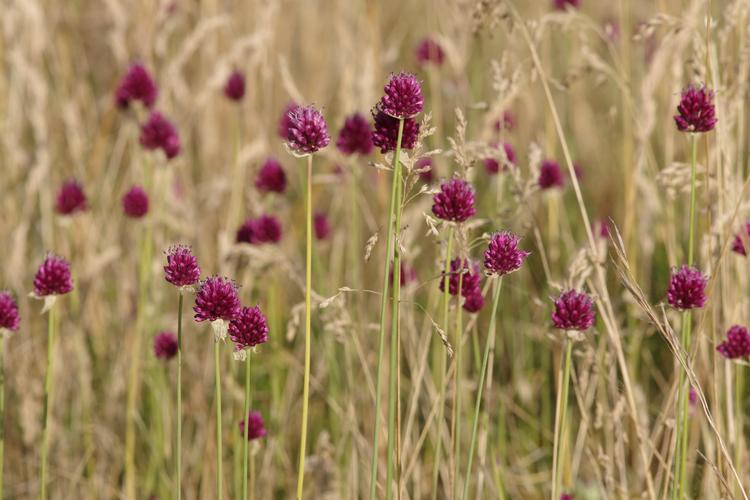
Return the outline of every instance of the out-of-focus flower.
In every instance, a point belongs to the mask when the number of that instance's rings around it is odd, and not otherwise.
[[[282,237],[282,231],[281,226],[277,218],[273,215],[263,214],[254,220],[254,232],[253,236],[256,243],[276,243],[280,241]]]
[[[287,182],[286,176],[282,166],[275,158],[267,158],[259,170],[256,178],[255,185],[258,190],[262,192],[269,192],[282,193],[285,191]]]
[[[167,159],[172,159],[180,153],[181,149],[181,144],[179,136],[174,125],[159,112],[152,112],[146,122],[141,125],[140,143],[145,149],[150,150],[162,149]]]
[[[193,254],[189,246],[182,245],[177,245],[169,248],[166,256],[167,260],[167,264],[164,268],[165,276],[166,281],[178,287],[190,286],[198,282],[200,275],[200,269],[197,259]]]
[[[432,158],[430,157],[423,157],[418,160],[415,164],[415,170],[419,171],[420,180],[426,184],[431,184],[434,179],[434,174]]]
[[[151,108],[155,102],[158,94],[158,89],[152,77],[142,64],[133,64],[123,77],[118,86],[115,95],[115,100],[118,107],[122,109],[129,107],[130,103],[137,100],[141,101],[147,108]]]
[[[57,194],[55,207],[56,213],[63,215],[71,215],[75,213],[87,210],[88,204],[86,196],[80,183],[74,180],[69,180],[64,182]]]
[[[415,75],[404,72],[391,75],[389,81],[384,88],[384,94],[378,104],[378,109],[391,117],[400,118],[410,118],[420,113],[423,109],[424,101],[421,84]]]
[[[257,411],[251,411],[248,416],[247,420],[248,424],[248,440],[253,440],[265,437],[267,433],[261,413]],[[245,420],[241,420],[239,424],[240,431],[243,436],[245,435]]]
[[[596,314],[593,301],[587,294],[573,290],[567,290],[560,295],[554,302],[555,309],[552,315],[553,327],[564,330],[571,330],[584,331],[591,327],[595,321]]]
[[[433,202],[432,211],[435,216],[445,221],[462,222],[476,214],[474,191],[469,183],[461,179],[453,178],[443,183],[440,187],[440,192],[436,193],[433,198]]]
[[[497,174],[500,170],[501,171],[500,163],[497,159],[493,158],[485,158],[484,163],[486,171],[491,175]],[[511,165],[515,165],[516,161],[516,154],[514,150],[510,144],[504,142],[503,148],[508,161]],[[498,147],[495,144],[494,147]],[[504,166],[502,170],[505,170]]]
[[[560,10],[564,10],[569,7],[572,8],[578,8],[580,5],[580,0],[553,0],[553,5],[555,9]]]
[[[230,74],[224,86],[224,93],[227,98],[234,101],[239,101],[245,96],[245,77],[240,71],[235,71]]]
[[[481,280],[481,272],[478,264],[467,259],[463,259],[456,257],[450,262],[449,285],[449,294],[454,296],[458,295],[459,285],[461,290],[461,295],[466,298],[473,294],[480,286]],[[440,280],[439,285],[440,290],[444,292],[444,273]]]
[[[154,342],[153,347],[155,356],[160,359],[167,360],[172,359],[177,354],[178,348],[178,340],[175,334],[169,331],[164,331],[158,333],[154,338]]]
[[[679,268],[672,271],[667,294],[668,301],[671,306],[677,309],[683,310],[703,307],[707,299],[705,291],[707,279],[697,268],[684,265]]]
[[[463,306],[464,310],[471,313],[475,313],[480,311],[484,305],[485,301],[483,296],[479,287],[473,289],[469,295],[465,297],[465,300]]]
[[[134,186],[123,196],[122,201],[123,210],[126,215],[131,218],[141,218],[147,214],[149,209],[149,199],[147,193],[138,185]]]
[[[324,240],[328,238],[331,232],[331,228],[329,220],[326,214],[319,212],[315,212],[313,219],[314,233],[317,240]]]
[[[361,113],[354,113],[346,118],[344,124],[339,132],[338,138],[336,144],[337,148],[343,153],[347,155],[359,154],[363,155],[367,155],[371,153],[373,148],[372,135],[372,129],[366,118]]]
[[[17,331],[20,323],[20,317],[17,302],[11,294],[7,292],[0,292],[0,334],[2,330],[13,331]]]
[[[34,294],[38,297],[42,297],[67,294],[73,290],[73,284],[69,262],[63,258],[50,253],[48,254],[36,273],[34,280]]]
[[[726,340],[719,345],[716,349],[721,355],[728,359],[737,359],[750,357],[750,334],[744,326],[734,325],[726,332]]]
[[[741,255],[746,256],[747,252],[743,240],[743,235],[750,242],[750,221],[745,223],[743,230],[742,228],[739,233],[734,236],[732,247],[732,251]]]
[[[502,130],[512,131],[516,128],[517,122],[514,114],[511,111],[507,110],[503,112],[503,113],[500,119],[497,119],[494,123],[494,127],[496,132],[500,132]]]
[[[556,187],[562,187],[564,182],[562,172],[558,163],[551,160],[546,160],[541,163],[538,181],[538,185],[544,190]]]
[[[695,133],[703,133],[713,130],[717,121],[715,114],[715,108],[713,102],[714,93],[704,86],[700,87],[689,86],[683,90],[680,102],[677,108],[678,114],[674,116],[675,123],[679,131]]]
[[[416,51],[416,60],[421,65],[426,65],[433,64],[440,67],[444,62],[445,54],[442,48],[438,42],[431,38],[425,37],[417,44]]]

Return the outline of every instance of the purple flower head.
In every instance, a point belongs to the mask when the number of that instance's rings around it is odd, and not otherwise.
[[[0,292],[0,330],[17,331],[20,323],[20,317],[16,301],[10,293],[6,292]]]
[[[434,179],[434,174],[432,158],[430,157],[423,157],[418,160],[415,164],[415,170],[423,170],[419,174],[420,180],[426,184],[431,184]]]
[[[242,307],[240,312],[235,318],[231,320],[228,329],[229,336],[234,343],[236,352],[267,342],[269,330],[266,319],[259,307]]]
[[[259,170],[256,178],[255,185],[258,190],[262,192],[269,192],[282,193],[285,191],[287,181],[285,173],[280,163],[274,158],[267,158]]]
[[[310,106],[305,108],[300,107],[289,113],[290,122],[287,139],[290,148],[296,153],[300,155],[312,154],[326,147],[330,141],[326,123],[322,115],[316,108]]]
[[[434,195],[432,210],[433,214],[444,221],[463,222],[469,218],[476,214],[474,191],[471,185],[467,182],[461,179],[453,178],[440,185],[440,192]]]
[[[674,116],[675,123],[679,131],[685,132],[698,133],[707,132],[713,130],[717,121],[715,114],[715,108],[713,102],[714,92],[709,90],[705,86],[699,87],[689,86],[683,90],[680,102],[677,108],[678,114]]]
[[[200,270],[197,259],[193,254],[190,247],[183,245],[177,245],[169,248],[166,256],[167,260],[167,264],[164,268],[165,276],[166,281],[178,287],[193,285],[199,281],[200,275]]]
[[[176,335],[172,332],[168,331],[164,331],[158,333],[154,338],[154,342],[153,347],[155,356],[160,359],[167,360],[172,359],[177,354],[178,348],[178,341]]]
[[[580,0],[553,0],[553,5],[555,9],[560,10],[564,10],[569,7],[574,8],[578,8],[580,5]]]
[[[746,256],[747,252],[743,240],[742,229],[739,234],[735,234],[732,246],[732,251],[741,255]],[[750,241],[750,221],[745,223],[744,230],[744,235],[746,239]]]
[[[414,267],[407,264],[402,260],[400,263],[400,274],[399,278],[400,282],[400,286],[403,287],[417,280],[417,275],[416,270]],[[393,266],[392,264],[389,274],[389,283],[393,283]]]
[[[522,250],[517,247],[521,237],[509,232],[500,232],[493,235],[488,247],[484,254],[484,264],[486,269],[490,272],[501,276],[512,272],[520,268],[523,263],[530,253]]]
[[[122,109],[127,109],[132,101],[140,100],[146,108],[151,108],[155,102],[158,94],[158,89],[153,79],[145,67],[140,64],[133,64],[123,77],[115,93],[115,100],[118,107]]]
[[[263,214],[254,221],[253,233],[254,243],[276,243],[280,241],[282,237],[282,228],[277,218],[271,215]]]
[[[488,174],[492,175],[496,174],[502,170],[505,171],[505,165],[501,170],[500,163],[497,159],[493,158],[485,158],[484,161],[485,168]],[[503,148],[508,161],[510,164],[515,165],[516,161],[516,155],[514,150],[510,144],[504,142]],[[498,147],[495,143],[494,147]]]
[[[716,349],[721,355],[728,359],[734,359],[750,357],[750,334],[745,326],[735,325],[726,332],[726,340],[719,345]]]
[[[384,88],[384,94],[378,104],[377,108],[392,117],[399,118],[411,118],[418,114],[423,110],[424,100],[421,84],[415,75],[404,72],[396,74],[392,74],[389,81]]]
[[[73,284],[69,262],[63,258],[50,253],[48,254],[36,273],[34,280],[34,294],[39,297],[44,297],[52,295],[63,295],[73,291]]]
[[[494,123],[494,128],[497,133],[504,129],[508,131],[513,131],[516,127],[517,123],[515,115],[511,111],[507,110],[503,112],[503,113],[500,119],[497,119]]]
[[[152,112],[146,122],[141,125],[140,143],[145,149],[150,150],[162,149],[167,159],[171,159],[175,157],[180,153],[181,147],[180,139],[175,126],[159,112]]]
[[[474,263],[467,259],[461,259],[457,257],[451,260],[449,278],[449,294],[455,296],[458,294],[459,284],[461,289],[461,295],[466,298],[473,294],[480,287],[481,279],[480,266],[476,263]],[[444,292],[444,272],[439,283],[440,290]]]
[[[217,276],[212,276],[200,282],[200,286],[196,296],[195,305],[193,309],[195,313],[194,317],[196,322],[221,320],[230,321],[238,316],[241,311],[241,306],[239,297],[237,291],[237,285],[232,281],[226,278]]]
[[[227,98],[233,101],[239,101],[245,96],[245,77],[240,71],[235,71],[230,74],[224,86],[224,93]]]
[[[64,182],[57,194],[55,207],[56,213],[63,215],[71,215],[78,212],[87,210],[88,204],[86,196],[80,183],[74,180],[69,180]]]
[[[546,160],[542,162],[538,179],[538,185],[544,190],[555,187],[562,187],[564,183],[562,172],[558,163],[552,160]]]
[[[601,238],[605,239],[605,240],[609,238],[610,234],[610,230],[608,222],[602,219],[599,223],[599,231],[598,233]]]
[[[399,120],[379,110],[373,110],[374,130],[372,137],[373,144],[378,147],[383,154],[396,149],[398,137]],[[403,127],[401,147],[407,150],[413,149],[416,145],[419,137],[420,124],[412,118],[405,118]]]
[[[361,113],[354,113],[346,118],[344,124],[339,133],[336,145],[339,150],[346,155],[351,155],[356,154],[367,155],[371,153],[373,148],[372,137],[372,128],[366,118]]]
[[[483,296],[479,287],[473,289],[469,295],[465,297],[465,300],[463,306],[464,310],[471,313],[476,313],[480,311],[484,305],[485,301]]]
[[[330,234],[331,230],[330,222],[326,214],[319,212],[315,212],[313,219],[314,233],[317,240],[323,240],[327,239]]]
[[[288,140],[290,128],[291,128],[292,119],[291,118],[293,114],[301,107],[296,103],[292,101],[287,104],[287,105],[279,119],[278,128],[277,128],[279,136],[284,140]]]
[[[574,498],[572,494],[566,493],[562,493],[560,496],[560,500],[573,500]]]
[[[248,440],[253,440],[264,437],[268,434],[264,426],[264,422],[261,413],[257,411],[250,411],[247,420],[249,426],[247,432]],[[245,420],[241,420],[239,424],[240,431],[244,437],[245,434]]]
[[[426,37],[419,42],[416,48],[416,60],[421,65],[433,64],[439,66],[443,64],[445,56],[445,54],[439,43],[432,38]]]
[[[704,307],[707,299],[705,291],[707,283],[706,277],[696,268],[683,265],[682,267],[673,270],[671,276],[667,293],[668,304],[677,309],[682,310]]]
[[[595,322],[596,314],[593,301],[587,294],[572,289],[562,293],[554,302],[555,309],[552,315],[553,327],[564,330],[573,330],[584,331],[591,327]]]
[[[141,218],[147,214],[149,210],[149,199],[147,193],[138,185],[134,186],[123,196],[122,201],[123,210],[126,215],[131,218]]]
[[[251,218],[247,218],[243,223],[238,229],[236,233],[236,243],[242,243],[255,244],[257,243],[255,235],[255,221]]]

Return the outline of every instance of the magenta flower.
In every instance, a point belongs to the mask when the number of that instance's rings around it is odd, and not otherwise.
[[[172,359],[177,354],[178,348],[178,340],[175,334],[169,331],[163,331],[155,335],[153,346],[155,356],[160,359],[167,360]]]
[[[7,292],[0,292],[0,330],[17,331],[20,323],[20,317],[17,302],[11,294]]]
[[[440,185],[440,192],[434,195],[432,210],[433,214],[442,220],[456,222],[464,222],[469,218],[476,214],[474,191],[469,183],[461,179],[453,178]]]
[[[599,229],[598,233],[600,237],[604,239],[608,239],[610,235],[610,230],[609,225],[607,221],[603,220],[599,222]]]
[[[747,252],[741,234],[743,230],[741,230],[739,234],[735,234],[732,246],[732,251],[741,255],[746,256]],[[750,221],[746,221],[744,228],[745,236],[750,242]]]
[[[287,181],[285,173],[281,165],[276,159],[271,157],[266,160],[261,167],[258,172],[255,183],[256,188],[262,192],[268,192],[283,193],[286,188]]]
[[[544,190],[556,187],[562,187],[564,183],[562,172],[558,163],[552,160],[546,160],[542,162],[538,179],[538,185]]]
[[[719,345],[716,349],[721,355],[728,359],[733,359],[746,358],[750,357],[750,334],[745,326],[735,325],[726,332],[726,340]]]
[[[38,297],[44,297],[54,295],[63,295],[73,291],[73,284],[69,262],[63,258],[50,253],[48,254],[36,273],[34,280],[34,294]]]
[[[562,493],[560,496],[560,500],[573,500],[574,498],[572,494],[566,493]]]
[[[331,230],[330,222],[326,214],[319,212],[315,212],[313,219],[314,233],[317,240],[324,240],[328,238],[330,234]]]
[[[275,216],[264,214],[255,219],[253,226],[253,237],[255,243],[276,243],[280,241],[282,237],[282,229],[278,220]]]
[[[377,111],[373,110],[374,130],[372,137],[373,144],[379,148],[383,154],[396,149],[399,125],[399,120],[381,111]],[[419,136],[420,125],[412,118],[406,118],[404,121],[401,148],[409,150],[416,146]]]
[[[247,218],[243,223],[238,229],[236,233],[236,243],[242,243],[255,244],[257,243],[255,235],[255,221],[251,218]]]
[[[416,60],[421,65],[433,64],[440,67],[444,62],[445,54],[439,43],[431,38],[427,37],[419,42],[416,48]]]
[[[677,108],[678,114],[674,118],[678,130],[683,132],[700,133],[707,132],[713,130],[717,121],[715,114],[715,108],[713,102],[714,92],[709,90],[704,86],[699,88],[697,87],[689,86],[683,90],[680,102]]]
[[[423,110],[424,101],[421,84],[415,75],[404,72],[396,74],[392,74],[389,81],[384,88],[384,94],[378,104],[378,109],[390,116],[396,118],[408,118],[413,117],[418,114]]]
[[[560,10],[564,10],[569,7],[574,8],[578,8],[580,5],[580,0],[553,0],[553,5],[555,9]]]
[[[512,131],[516,128],[517,122],[514,114],[511,111],[507,110],[503,112],[503,113],[500,119],[497,119],[494,123],[494,128],[497,133],[504,129],[508,131]]]
[[[346,118],[344,124],[339,133],[336,145],[339,150],[346,155],[351,155],[356,154],[367,155],[371,153],[373,148],[372,137],[372,128],[366,118],[361,113],[354,113]]]
[[[159,112],[152,112],[146,122],[141,125],[140,143],[145,149],[150,150],[161,149],[169,160],[177,156],[181,150],[180,138],[174,125]]]
[[[705,291],[707,284],[707,279],[697,268],[684,265],[682,267],[673,270],[671,276],[667,293],[668,303],[673,307],[680,310],[684,310],[703,307],[707,299]]]
[[[134,63],[123,77],[115,93],[115,100],[118,107],[122,109],[127,109],[132,101],[140,100],[146,108],[151,108],[155,102],[158,94],[158,89],[153,79],[143,65]]]
[[[555,310],[552,314],[553,327],[564,330],[573,330],[584,331],[591,327],[595,322],[596,314],[593,301],[587,294],[572,289],[562,293],[554,302]]]
[[[64,182],[57,194],[55,207],[56,213],[63,215],[71,215],[77,212],[88,210],[88,204],[86,196],[80,183],[74,180],[69,180]]]
[[[200,277],[200,270],[197,259],[193,254],[189,246],[182,245],[177,245],[169,248],[167,255],[167,265],[163,267],[166,281],[178,287],[188,286],[197,283]]]
[[[458,295],[459,283],[461,287],[461,295],[466,298],[473,294],[480,287],[481,279],[481,272],[478,264],[474,263],[467,259],[461,259],[457,257],[451,260],[449,276],[449,294],[454,296]],[[445,275],[443,272],[439,284],[439,289],[444,292],[444,279]]]
[[[433,163],[431,157],[423,157],[418,160],[415,164],[415,170],[419,172],[419,176],[421,181],[426,184],[431,184],[434,179],[434,171],[432,167]]]
[[[245,77],[240,71],[235,71],[230,74],[224,86],[224,93],[227,98],[233,101],[239,101],[245,96]]]
[[[497,159],[493,158],[485,158],[484,161],[485,168],[487,172],[491,175],[497,174],[501,170],[505,171],[505,167],[501,168],[500,164]],[[516,161],[516,155],[514,150],[510,144],[504,142],[503,147],[509,163],[515,165]],[[492,146],[497,147],[497,144]]]
[[[520,268],[523,263],[530,253],[522,250],[517,247],[521,237],[509,232],[500,232],[493,235],[488,247],[484,254],[484,264],[486,269],[490,272],[501,276],[512,272]]]
[[[228,329],[229,336],[234,343],[236,352],[267,342],[269,330],[266,319],[259,307],[242,307],[240,312],[235,318],[231,320]]]
[[[477,288],[473,289],[469,295],[465,297],[463,308],[468,312],[472,313],[476,313],[480,311],[484,305],[485,300],[481,292],[481,290],[478,286]]]
[[[267,432],[264,426],[264,422],[261,413],[257,411],[251,411],[248,415],[247,421],[249,426],[247,432],[248,440],[255,440],[266,436]],[[239,424],[240,431],[243,437],[245,434],[245,420],[241,420]]]
[[[126,215],[131,218],[141,218],[147,214],[149,210],[149,199],[147,193],[138,185],[134,186],[123,196],[122,201],[123,210]]]
[[[322,115],[316,108],[310,106],[305,108],[300,107],[289,113],[290,123],[287,140],[289,147],[296,153],[300,155],[312,154],[326,147],[330,141],[326,123]]]
[[[224,277],[212,276],[200,282],[200,286],[196,296],[195,305],[193,309],[195,313],[194,317],[196,322],[221,320],[230,321],[235,318],[241,313],[241,306],[239,297],[237,291],[237,285],[232,281]]]
[[[291,101],[287,105],[279,119],[278,128],[277,128],[279,136],[284,140],[288,140],[290,130],[292,122],[291,116],[301,107],[295,102]]]

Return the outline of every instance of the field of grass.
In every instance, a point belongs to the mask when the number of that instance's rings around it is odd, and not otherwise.
[[[0,0],[0,381],[0,498],[17,499],[532,499],[747,499],[750,486],[747,421],[749,334],[750,179],[747,117],[750,68],[750,0],[173,0]]]

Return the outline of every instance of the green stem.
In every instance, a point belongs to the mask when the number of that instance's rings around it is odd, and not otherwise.
[[[370,485],[370,500],[375,500],[376,496],[379,434],[379,420],[381,408],[380,398],[385,339],[385,324],[388,301],[389,281],[389,275],[391,267],[393,254],[393,227],[395,216],[397,192],[397,179],[400,175],[400,162],[396,161],[394,165],[394,176],[392,182],[392,188],[388,221],[386,232],[386,254],[383,279],[379,331],[379,343],[376,376],[374,427]],[[400,120],[397,141],[397,150],[400,156],[400,148],[403,132],[403,120]],[[389,464],[392,458],[389,452]],[[386,490],[391,491],[388,485]]]
[[[464,500],[468,498],[472,466],[473,456],[476,443],[481,404],[483,394],[486,375],[490,357],[494,349],[494,341],[496,334],[496,315],[499,302],[502,283],[502,276],[496,286],[490,320],[489,331],[483,356],[477,392],[470,445],[466,470],[463,497]]]
[[[176,448],[176,478],[175,491],[177,500],[181,500],[181,490],[182,482],[181,478],[182,460],[181,453],[182,455],[182,327],[183,305],[184,299],[182,290],[179,291],[178,306],[177,333],[178,344],[177,357],[177,386],[176,390],[177,394],[177,401]]]
[[[460,486],[460,465],[461,435],[462,428],[461,423],[462,418],[461,397],[462,392],[460,388],[462,365],[462,304],[461,305],[463,277],[464,275],[462,265],[459,260],[459,278],[457,294],[455,332],[456,355],[454,379],[454,412],[453,425],[454,447],[454,465],[453,498],[459,498]]]
[[[222,424],[221,384],[220,367],[220,341],[216,340],[214,345],[215,377],[215,392],[216,414],[216,428],[217,450],[217,499],[221,500],[223,491],[222,485],[223,479]]]
[[[0,330],[0,499],[4,498],[3,495],[3,476],[4,454],[4,431],[5,409],[4,386],[5,388],[4,358],[4,354],[6,339],[6,333]]]
[[[445,395],[446,385],[445,381],[447,366],[446,354],[441,347],[440,357],[441,365],[439,372],[442,377],[438,386],[440,387],[439,402],[439,413],[437,421],[437,442],[433,469],[432,500],[436,500],[437,496],[442,445],[442,434],[445,404]],[[450,296],[449,292],[450,276],[450,266],[452,255],[452,248],[454,236],[454,227],[450,226],[449,232],[444,269],[443,286],[443,323],[444,333],[447,337],[449,330],[449,312]]]
[[[302,500],[306,451],[309,397],[311,342],[311,290],[312,268],[312,156],[308,154],[307,161],[306,202],[306,278],[305,301],[305,351],[301,433],[299,461],[297,484],[297,500]]]
[[[557,431],[555,435],[553,474],[553,490],[552,499],[556,500],[560,497],[562,483],[561,464],[563,456],[563,443],[566,432],[570,374],[572,357],[572,348],[573,344],[570,339],[566,339],[565,358],[561,383],[562,387],[557,404],[558,412],[556,420],[556,427]]]
[[[404,120],[399,119],[399,129],[394,159],[394,176],[393,180],[396,196],[394,204],[395,216],[395,225],[389,225],[389,232],[392,232],[393,264],[386,267],[386,274],[391,268],[393,276],[392,293],[393,299],[391,317],[391,336],[390,359],[388,414],[387,465],[386,488],[386,500],[391,500],[393,491],[391,487],[394,469],[394,457],[396,462],[396,468],[400,469],[400,446],[395,446],[398,439],[396,428],[396,402],[398,397],[397,390],[397,364],[399,349],[400,334],[399,321],[400,277],[400,253],[397,238],[400,229],[401,213],[402,184],[400,162],[401,141],[403,132]],[[400,479],[400,470],[395,473]],[[397,488],[400,493],[400,484],[397,484]]]
[[[243,436],[243,463],[242,496],[243,500],[248,498],[248,476],[249,432],[249,423],[248,419],[250,408],[250,375],[251,371],[250,362],[250,354],[248,351],[246,360],[245,375],[244,416],[245,422]]]
[[[56,338],[55,325],[55,311],[54,306],[48,311],[48,335],[47,358],[47,367],[45,377],[44,393],[43,412],[43,429],[41,455],[41,492],[40,496],[41,500],[47,500],[49,434],[50,410],[54,385],[53,371],[54,369],[54,351]]]

